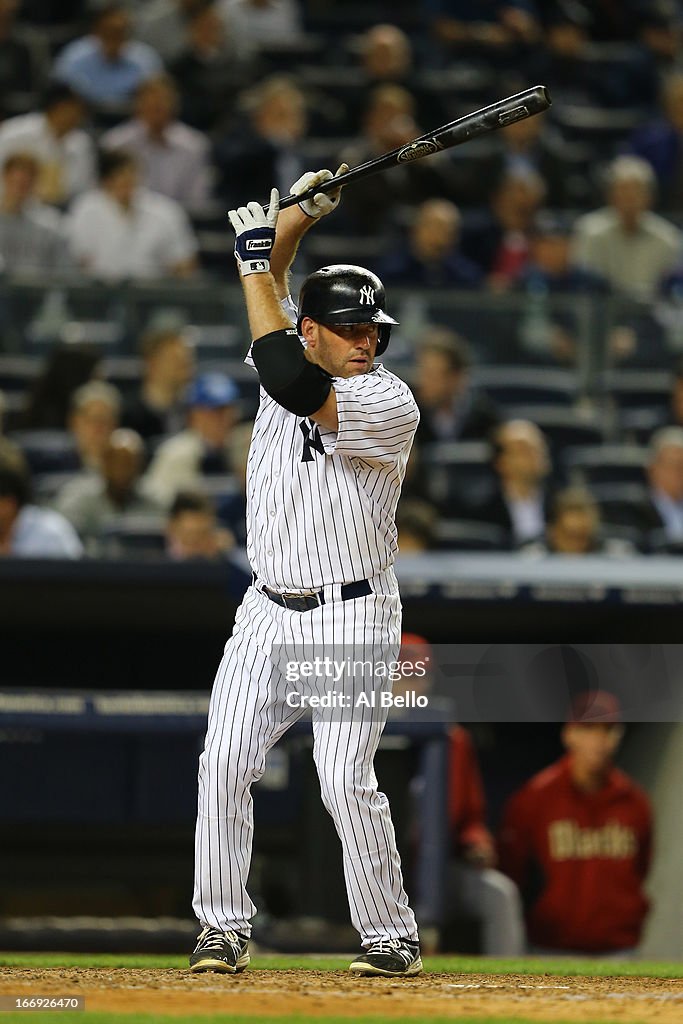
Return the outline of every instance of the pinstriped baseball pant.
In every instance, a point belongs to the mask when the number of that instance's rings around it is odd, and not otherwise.
[[[341,654],[354,660],[396,660],[400,642],[401,605],[392,569],[371,580],[373,593],[366,597],[329,602],[306,613],[280,608],[252,585],[237,613],[233,634],[226,646],[212,691],[205,748],[200,757],[198,811],[195,845],[195,882],[193,908],[202,925],[250,934],[250,919],[257,910],[246,890],[252,850],[253,820],[251,785],[263,775],[267,751],[303,713],[287,704],[286,693],[305,691],[306,684],[286,681],[285,663]],[[417,938],[417,926],[405,892],[387,797],[378,790],[373,761],[388,712],[383,707],[362,707],[353,711],[312,709],[313,755],[320,782],[323,803],[331,815],[342,845],[344,872],[352,922],[365,946],[380,938]],[[353,706],[362,690],[386,688],[387,682],[349,672],[343,680],[325,686],[348,695]]]

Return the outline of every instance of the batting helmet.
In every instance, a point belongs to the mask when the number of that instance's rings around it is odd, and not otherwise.
[[[399,323],[384,311],[385,299],[385,290],[381,281],[374,273],[355,265],[338,264],[324,267],[310,274],[305,280],[300,291],[298,330],[304,317],[308,317],[322,325],[333,324],[343,325],[369,323],[378,324],[378,337],[377,354],[381,355],[387,348],[392,325]]]

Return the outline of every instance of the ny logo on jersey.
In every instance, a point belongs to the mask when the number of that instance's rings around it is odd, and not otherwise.
[[[304,437],[301,461],[306,462],[313,461],[313,449],[324,456],[325,452],[318,426],[314,424],[312,430],[306,420],[302,420],[299,425],[302,431]]]
[[[375,293],[373,288],[367,284],[360,288],[360,304],[375,305]]]

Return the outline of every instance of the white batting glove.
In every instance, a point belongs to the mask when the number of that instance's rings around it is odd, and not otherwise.
[[[265,212],[256,200],[227,214],[236,235],[234,252],[242,278],[254,273],[268,273],[270,269],[270,257],[275,240],[276,226],[279,213],[279,191],[273,187],[268,208]]]
[[[298,204],[305,214],[313,219],[318,219],[331,213],[339,204],[341,188],[331,193],[317,193],[313,197]],[[317,172],[307,172],[303,175],[291,186],[290,194],[299,195],[324,182],[345,173],[349,170],[348,164],[342,163],[334,175],[327,169],[322,169]]]

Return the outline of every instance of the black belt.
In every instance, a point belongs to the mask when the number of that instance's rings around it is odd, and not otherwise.
[[[325,603],[322,590],[310,595],[279,594],[261,585],[261,592],[275,603],[290,610],[302,612],[311,610]],[[370,595],[372,591],[368,579],[342,585],[340,590],[341,600],[345,601]]]

